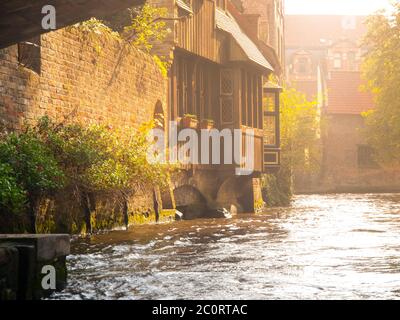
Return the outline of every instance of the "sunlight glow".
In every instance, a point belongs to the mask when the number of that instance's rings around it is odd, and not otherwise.
[[[344,15],[369,15],[380,9],[385,9],[389,10],[393,7],[389,3],[399,2],[400,0],[324,0],[285,0],[285,8],[286,14],[305,14]]]

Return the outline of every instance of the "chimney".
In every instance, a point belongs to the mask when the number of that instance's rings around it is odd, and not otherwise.
[[[246,30],[249,36],[254,39],[260,39],[259,28],[260,14],[242,14],[242,21],[246,26]]]

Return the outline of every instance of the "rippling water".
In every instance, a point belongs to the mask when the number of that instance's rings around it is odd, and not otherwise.
[[[138,226],[128,232],[118,231],[95,236],[89,240],[77,240],[72,245],[72,253],[68,260],[69,270],[69,286],[64,292],[54,295],[54,299],[371,299],[400,299],[400,194],[344,195],[325,195],[297,196],[291,208],[273,209],[263,215],[245,215],[229,220],[206,220],[186,221],[169,224]]]

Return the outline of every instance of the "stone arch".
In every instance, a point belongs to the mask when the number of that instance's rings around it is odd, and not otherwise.
[[[223,207],[231,211],[232,214],[251,212],[253,211],[252,179],[247,177],[235,177],[228,177],[221,185],[218,191],[217,196],[217,203],[219,207]]]
[[[203,195],[198,189],[193,186],[189,185],[183,185],[176,188],[173,192],[176,204],[176,208],[184,214],[184,219],[194,219],[198,218],[203,217],[207,214],[208,208],[206,199]]]

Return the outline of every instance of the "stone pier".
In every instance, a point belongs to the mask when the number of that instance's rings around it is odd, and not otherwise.
[[[48,296],[55,291],[59,291],[65,288],[67,280],[66,258],[70,251],[70,239],[69,235],[59,234],[61,235],[31,235],[27,234],[15,235],[0,234],[0,300],[37,300]]]

